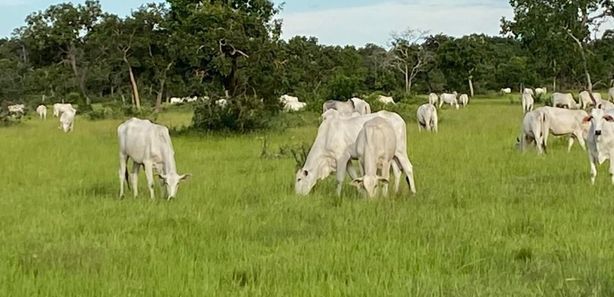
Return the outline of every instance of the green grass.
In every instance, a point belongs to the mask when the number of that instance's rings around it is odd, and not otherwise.
[[[116,128],[120,120],[89,122],[78,117],[73,134],[58,131],[56,118],[43,121],[32,119],[18,126],[0,129],[0,179],[0,296],[495,296],[614,296],[614,187],[610,185],[606,165],[600,168],[596,187],[589,186],[587,155],[576,145],[568,155],[564,139],[552,142],[548,156],[537,156],[532,150],[522,155],[513,148],[521,120],[521,107],[506,100],[474,100],[468,108],[457,111],[446,108],[440,112],[440,134],[418,133],[412,110],[407,112],[410,157],[415,167],[418,195],[410,196],[405,184],[400,195],[368,202],[346,185],[343,198],[334,197],[334,177],[320,183],[307,199],[293,195],[294,162],[291,158],[261,159],[261,134],[228,137],[218,136],[179,136],[173,138],[179,172],[192,172],[193,178],[182,185],[175,201],[149,200],[142,176],[139,198],[118,199]],[[314,140],[316,125],[267,134],[272,151],[283,145]],[[172,113],[161,116],[158,121],[173,126],[189,124],[190,114]]]

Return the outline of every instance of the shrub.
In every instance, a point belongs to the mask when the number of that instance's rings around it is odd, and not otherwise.
[[[228,131],[245,132],[269,128],[270,127],[271,119],[277,113],[279,106],[271,104],[266,106],[260,98],[249,96],[240,96],[231,99],[227,99],[227,105],[222,107],[215,103],[214,99],[199,103],[194,110],[194,115],[192,124],[192,128],[201,131]]]

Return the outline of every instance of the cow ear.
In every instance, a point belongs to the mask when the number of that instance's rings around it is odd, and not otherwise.
[[[159,177],[165,180],[167,179],[167,175],[163,174],[159,174]]]
[[[582,121],[584,123],[590,122],[592,120],[592,116],[586,116],[588,117],[584,117]]]
[[[613,122],[614,121],[614,117],[613,117],[610,115],[606,115],[603,117],[606,121],[611,122]]]
[[[351,185],[356,187],[359,188],[362,186],[363,182],[363,178],[358,178],[354,179],[351,183]]]
[[[389,182],[388,178],[380,177],[378,177],[378,181],[384,183],[384,184],[388,184]]]

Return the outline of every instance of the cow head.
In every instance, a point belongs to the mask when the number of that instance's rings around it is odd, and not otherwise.
[[[305,168],[302,168],[297,171],[296,175],[295,184],[295,190],[296,194],[304,196],[308,195],[313,187],[314,187],[317,181],[317,174],[313,170],[309,170]]]
[[[388,179],[382,177],[376,176],[365,176],[361,178],[357,178],[352,181],[352,185],[356,187],[360,190],[365,190],[368,196],[371,198],[375,197],[377,193],[377,189],[379,184],[379,182],[388,183]]]
[[[583,123],[590,122],[589,137],[594,137],[596,138],[602,135],[602,129],[604,121],[610,122],[614,122],[614,117],[603,110],[598,108],[594,108],[591,112],[589,116],[588,116],[583,119]]]
[[[176,173],[170,173],[168,174],[161,174],[159,175],[162,180],[166,190],[167,198],[167,199],[171,199],[175,197],[177,193],[180,181],[188,179],[191,175],[192,174],[187,174],[179,175]]]

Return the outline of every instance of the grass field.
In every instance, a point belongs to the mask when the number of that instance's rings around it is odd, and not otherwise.
[[[548,156],[537,156],[533,150],[521,155],[514,147],[521,119],[521,107],[502,100],[477,100],[464,110],[443,109],[440,113],[440,134],[418,133],[412,110],[408,113],[409,155],[414,165],[418,195],[411,196],[405,184],[399,196],[371,201],[363,200],[350,185],[345,187],[343,199],[334,197],[334,176],[319,184],[308,198],[297,198],[293,193],[295,165],[291,158],[261,159],[261,134],[238,136],[178,136],[173,138],[179,173],[192,172],[193,178],[180,187],[177,199],[149,201],[142,175],[139,198],[116,199],[119,190],[116,130],[119,120],[91,122],[78,118],[73,133],[67,135],[57,130],[57,120],[30,120],[18,126],[0,129],[0,179],[0,296],[433,296],[614,296],[614,186],[610,185],[606,166],[600,167],[596,187],[589,186],[587,154],[576,145],[568,155],[564,139],[552,142]],[[312,141],[318,128],[314,125],[268,135],[272,150],[286,144]],[[158,121],[174,126],[190,123],[190,114],[164,114]]]

